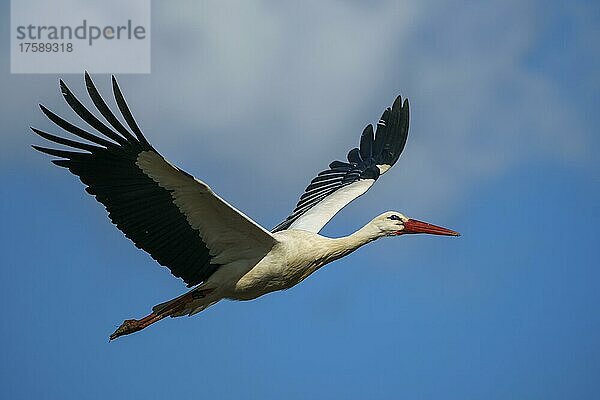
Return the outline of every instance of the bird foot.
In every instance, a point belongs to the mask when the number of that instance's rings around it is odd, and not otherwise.
[[[172,316],[188,303],[190,301],[196,300],[198,298],[202,298],[211,293],[215,289],[206,289],[199,291],[192,291],[176,299],[155,307],[154,311],[140,320],[132,319],[125,320],[109,337],[109,342],[121,336],[127,335],[139,331],[156,322],[168,316]]]
[[[130,334],[138,331],[143,329],[141,322],[137,320],[133,319],[128,319],[123,322],[117,329],[114,333],[109,336],[109,342],[121,336]]]

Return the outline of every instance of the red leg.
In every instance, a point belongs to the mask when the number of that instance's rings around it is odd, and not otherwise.
[[[169,315],[167,314],[158,314],[152,313],[139,320],[132,319],[126,320],[119,327],[114,333],[110,335],[109,340],[113,340],[121,336],[130,334],[139,331],[156,322]]]
[[[156,322],[179,311],[182,311],[188,303],[203,298],[215,289],[204,289],[202,290],[193,290],[167,303],[162,307],[154,312],[139,320],[133,319],[125,320],[117,329],[114,333],[110,335],[109,340],[111,341],[121,336],[130,334],[139,331]]]

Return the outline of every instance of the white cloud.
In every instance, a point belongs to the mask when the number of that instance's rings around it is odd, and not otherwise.
[[[429,1],[383,2],[368,5],[337,2],[306,2],[295,4],[260,1],[184,2],[153,2],[153,73],[149,76],[121,77],[121,84],[142,126],[163,153],[228,195],[255,205],[253,212],[274,206],[285,213],[295,200],[312,174],[356,145],[363,126],[378,119],[381,111],[399,92],[411,98],[411,136],[399,170],[386,176],[376,195],[385,207],[403,194],[399,208],[442,210],[460,200],[460,195],[482,181],[496,177],[529,158],[546,158],[561,162],[575,162],[584,157],[588,134],[566,96],[550,77],[530,69],[526,61],[529,52],[540,44],[541,26],[535,19],[540,7],[515,1],[469,5]],[[32,103],[41,96],[39,87],[28,90]],[[263,191],[275,192],[269,203],[265,203]],[[96,77],[97,84],[108,90],[104,77]],[[81,79],[69,79],[74,87]]]

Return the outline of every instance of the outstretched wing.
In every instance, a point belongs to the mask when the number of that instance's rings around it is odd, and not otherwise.
[[[348,162],[334,161],[329,165],[329,169],[321,172],[311,182],[301,197],[294,210],[286,219],[274,228],[273,232],[289,229],[300,229],[316,233],[320,231],[339,211],[353,200],[365,193],[379,177],[395,164],[403,150],[407,140],[409,123],[409,106],[407,98],[403,101],[398,95],[391,108],[386,109],[378,123],[375,134],[372,125],[368,125],[364,130],[361,136],[359,148],[352,149],[347,156]]]
[[[41,105],[41,110],[56,125],[84,141],[74,140],[32,128],[35,133],[47,140],[66,146],[69,150],[32,146],[37,150],[60,158],[52,163],[67,168],[87,186],[85,190],[104,205],[112,222],[138,247],[146,251],[157,261],[190,286],[203,282],[222,265],[240,259],[258,259],[268,253],[275,241],[270,233],[216,195],[206,184],[168,162],[148,143],[131,114],[116,80],[112,77],[112,87],[116,103],[128,128],[123,125],[106,104],[86,71],[85,80],[88,93],[95,106],[110,127],[88,111],[61,80],[60,87],[65,100],[80,118],[97,132],[92,133],[72,124]]]

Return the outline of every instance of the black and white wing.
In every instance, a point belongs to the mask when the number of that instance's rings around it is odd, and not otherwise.
[[[60,158],[52,163],[67,168],[87,186],[85,190],[104,205],[112,222],[138,247],[146,251],[157,261],[171,270],[172,274],[183,279],[190,287],[207,280],[221,265],[242,259],[259,259],[269,252],[275,242],[271,234],[218,196],[204,183],[168,162],[148,143],[131,114],[115,78],[111,80],[116,103],[128,128],[120,122],[103,100],[87,72],[85,80],[88,93],[93,103],[108,125],[89,112],[61,80],[60,85],[63,96],[74,112],[96,132],[91,133],[67,121],[41,105],[42,112],[55,124],[83,141],[69,139],[32,128],[42,138],[66,146],[69,150],[32,146],[37,150]]]
[[[407,98],[403,101],[398,95],[391,108],[386,109],[378,123],[374,134],[372,125],[368,125],[364,130],[361,136],[359,148],[352,149],[347,156],[348,162],[335,161],[330,164],[328,169],[319,173],[305,190],[294,210],[286,219],[274,228],[273,232],[289,229],[299,229],[317,233],[344,207],[352,201],[366,192],[380,176],[395,164],[403,150],[407,140],[409,124],[409,106]]]

